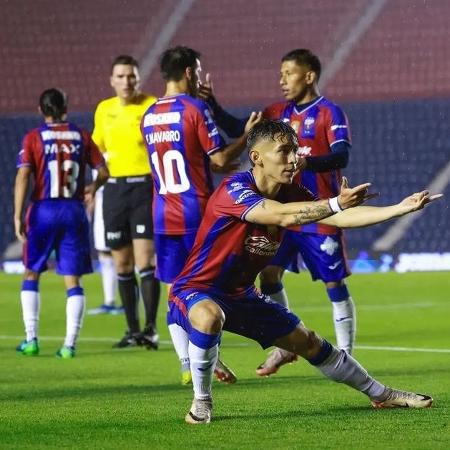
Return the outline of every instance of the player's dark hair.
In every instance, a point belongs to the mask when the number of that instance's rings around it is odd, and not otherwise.
[[[289,61],[294,61],[297,65],[306,67],[316,73],[317,81],[319,80],[321,73],[321,63],[318,57],[309,50],[307,49],[296,49],[289,52],[283,56],[281,60],[282,62]]]
[[[296,147],[299,145],[297,135],[294,129],[288,124],[281,121],[263,120],[256,124],[250,131],[247,138],[247,147],[249,151],[261,140],[269,140],[276,141],[280,136],[286,139],[289,143]]]
[[[192,49],[184,46],[178,46],[176,47],[167,49],[160,57],[160,69],[162,77],[166,81],[180,81],[187,67],[195,68],[197,61],[201,55],[198,51]]]
[[[113,61],[111,65],[111,73],[112,73],[115,66],[118,65],[130,65],[134,67],[139,68],[139,64],[135,58],[129,55],[118,55]]]
[[[51,88],[44,91],[40,96],[39,101],[39,105],[43,115],[46,117],[51,117],[54,119],[61,119],[67,112],[68,98],[66,94],[61,90],[55,88]]]

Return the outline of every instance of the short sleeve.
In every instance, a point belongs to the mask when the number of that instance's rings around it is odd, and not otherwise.
[[[224,147],[225,143],[219,132],[210,110],[206,103],[202,102],[196,110],[196,115],[195,122],[199,141],[205,153],[210,155]]]
[[[22,142],[21,149],[18,154],[16,168],[24,167],[33,167],[35,166],[33,150],[34,135],[33,133],[29,133],[25,135],[25,136]]]
[[[98,168],[106,165],[105,160],[103,156],[98,147],[91,137],[89,133],[83,130],[83,140],[85,145],[86,155],[86,161],[89,166],[94,169],[98,169]]]
[[[331,105],[328,111],[329,113],[327,120],[326,129],[327,133],[327,137],[330,147],[334,144],[341,142],[346,142],[351,144],[350,130],[348,120],[344,112],[336,105]]]
[[[106,151],[104,139],[104,135],[103,114],[104,116],[102,102],[97,107],[94,117],[94,128],[92,138],[95,143],[102,152]]]
[[[248,182],[230,179],[232,180],[225,180],[218,189],[214,204],[214,211],[220,216],[231,216],[244,221],[247,214],[255,207],[265,199],[255,189],[253,185]]]

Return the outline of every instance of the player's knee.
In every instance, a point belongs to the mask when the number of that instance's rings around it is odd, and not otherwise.
[[[216,334],[221,332],[225,319],[225,315],[220,307],[211,301],[201,302],[192,307],[189,313],[189,318],[191,323],[194,328],[205,333],[212,333]]]
[[[26,269],[24,275],[24,280],[33,281],[38,281],[39,279],[39,273]]]

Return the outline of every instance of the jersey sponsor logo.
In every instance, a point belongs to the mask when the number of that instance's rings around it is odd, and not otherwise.
[[[181,139],[181,133],[177,130],[168,130],[164,131],[159,131],[151,133],[145,135],[146,141],[150,146],[155,143],[170,142],[179,142]]]
[[[145,233],[146,227],[145,225],[136,225],[136,231],[138,234],[142,234]]]
[[[77,131],[60,131],[46,130],[41,132],[41,136],[44,141],[49,140],[76,140],[80,141],[81,140],[81,136],[79,132]]]
[[[147,114],[144,118],[144,127],[148,126],[163,125],[180,123],[181,119],[181,115],[180,112],[168,112],[164,113],[152,114],[153,113]]]
[[[332,255],[339,249],[339,243],[332,238],[328,236],[327,237],[324,241],[320,246],[320,249],[324,252],[331,256]]]
[[[305,157],[310,155],[312,150],[312,148],[308,146],[299,146],[297,151],[296,153],[298,156]]]
[[[340,128],[346,129],[347,127],[347,125],[332,125],[331,128],[331,130],[342,129]]]
[[[257,195],[256,194],[253,190],[247,189],[246,189],[241,192],[236,200],[235,199],[235,204],[239,204],[243,203],[247,198]]]
[[[250,253],[262,256],[274,256],[277,252],[280,246],[279,242],[270,241],[266,236],[248,236],[245,240],[244,244],[244,248]]]
[[[333,270],[337,268],[342,262],[343,261],[337,261],[337,262],[327,267],[331,270]]]
[[[45,154],[52,154],[63,153],[70,154],[79,153],[81,146],[81,144],[68,143],[57,143],[53,143],[44,145],[44,150]]]
[[[121,239],[122,236],[122,232],[120,231],[116,231],[118,232],[107,232],[106,235],[107,239],[110,240],[114,240]]]
[[[231,194],[240,190],[244,189],[244,187],[243,183],[239,182],[234,182],[230,184],[231,189],[227,190],[228,194]]]

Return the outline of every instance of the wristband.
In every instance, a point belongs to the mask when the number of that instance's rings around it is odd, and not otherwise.
[[[329,206],[333,213],[338,213],[343,211],[343,207],[342,209],[340,205],[339,206],[338,197],[334,197],[328,199]]]

